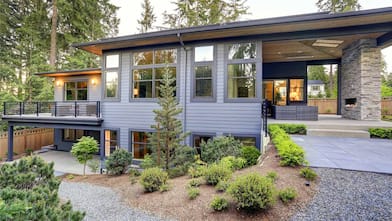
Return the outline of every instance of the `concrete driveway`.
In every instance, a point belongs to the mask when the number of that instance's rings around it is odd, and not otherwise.
[[[392,174],[392,140],[353,138],[318,137],[308,136],[298,136],[296,135],[291,137],[296,143],[304,148],[306,152],[306,158],[310,164],[310,166],[316,167],[337,168],[343,169],[363,171],[385,173]]]

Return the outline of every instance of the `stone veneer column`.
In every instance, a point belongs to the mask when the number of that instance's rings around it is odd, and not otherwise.
[[[377,45],[376,39],[361,39],[354,42],[343,50],[342,58],[341,85],[341,112],[343,117],[346,118],[360,120],[381,120],[381,52]],[[351,99],[356,98],[356,105],[353,107],[346,107],[346,99]]]

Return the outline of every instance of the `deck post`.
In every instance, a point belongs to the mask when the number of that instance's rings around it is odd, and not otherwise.
[[[14,126],[10,125],[8,127],[8,146],[7,161],[12,161],[13,159],[13,147],[14,135],[13,137],[14,133]]]
[[[102,129],[101,128],[100,135],[100,173],[102,174],[104,166],[105,154],[105,138],[104,134],[105,135],[104,131],[106,130]]]

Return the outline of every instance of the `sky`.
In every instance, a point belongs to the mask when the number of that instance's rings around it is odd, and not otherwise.
[[[249,6],[249,10],[250,14],[242,17],[241,20],[246,20],[266,18],[300,14],[318,12],[316,5],[317,0],[251,0],[247,0],[246,5]],[[141,18],[142,9],[141,4],[144,0],[110,0],[111,3],[119,7],[120,7],[116,15],[120,18],[119,32],[118,36],[134,34],[138,33],[137,28],[138,27],[137,20]],[[162,15],[164,11],[171,12],[174,10],[174,6],[171,2],[176,0],[150,0],[153,7],[154,13],[157,17],[157,20],[154,26],[163,26],[163,17]],[[361,9],[369,9],[385,7],[392,7],[392,0],[358,0],[362,7]],[[383,49],[382,52],[388,66],[387,68],[388,73],[392,71],[392,45],[390,47]]]

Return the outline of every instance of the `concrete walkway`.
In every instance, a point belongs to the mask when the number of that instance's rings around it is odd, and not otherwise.
[[[338,168],[343,169],[363,171],[385,173],[392,174],[392,140],[373,139],[351,138],[320,137],[304,136],[298,136],[296,135],[291,137],[296,143],[304,148],[306,152],[306,158],[310,165],[311,166],[315,167]]]

